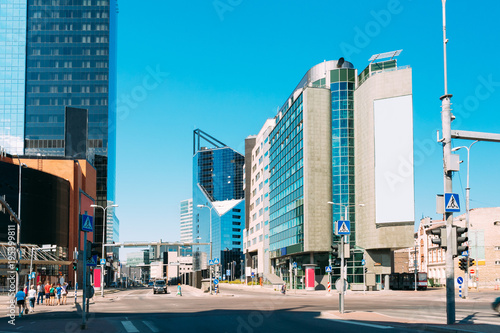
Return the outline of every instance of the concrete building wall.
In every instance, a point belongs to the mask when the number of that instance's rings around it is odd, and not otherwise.
[[[375,171],[374,118],[374,101],[387,98],[412,95],[412,73],[410,68],[397,70],[378,73],[369,78],[355,91],[354,100],[355,106],[354,110],[355,152],[355,182],[356,204],[364,204],[363,207],[356,206],[356,241],[358,245],[368,250],[373,249],[393,249],[409,247],[413,244],[413,233],[414,223],[398,224],[376,224],[376,199],[383,200],[375,197]],[[380,262],[380,252],[372,258],[374,262]],[[391,256],[389,252],[384,251],[385,255]],[[394,163],[400,163],[396,159]]]
[[[304,93],[303,129],[304,133],[303,159],[304,163],[303,169],[304,175],[304,252],[321,251],[330,251],[330,246],[332,242],[332,217],[331,207],[328,203],[332,198],[331,153],[331,97],[329,89],[315,88],[305,88]]]

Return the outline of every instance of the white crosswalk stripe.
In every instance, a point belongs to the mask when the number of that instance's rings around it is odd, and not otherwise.
[[[159,332],[159,329],[157,328],[156,327],[151,321],[143,321],[144,324],[153,332]]]
[[[138,333],[139,331],[132,323],[131,321],[121,321],[121,322],[125,329],[128,333]]]

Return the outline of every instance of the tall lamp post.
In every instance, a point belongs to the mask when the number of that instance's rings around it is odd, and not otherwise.
[[[111,207],[118,207],[118,205],[116,204],[106,206],[105,208],[99,205],[94,204],[89,207],[97,208],[101,208],[103,211],[103,230],[102,251],[102,258],[105,258],[105,249],[104,247],[105,243],[106,227],[105,229],[106,215],[106,210]],[[105,264],[101,263],[101,296],[104,297],[104,265]]]
[[[339,253],[341,257],[341,267],[340,271],[341,277],[340,276],[341,284],[341,290],[339,296],[339,312],[343,314],[344,312],[344,304],[345,282],[345,275],[344,259],[345,255],[344,250],[344,235],[340,235],[340,239],[341,241],[339,249]],[[348,207],[353,207],[357,205],[354,205],[346,205],[337,203],[329,202],[328,203],[328,204],[333,205],[337,205],[341,207],[344,207],[345,211],[344,214],[344,218],[345,220],[349,220],[348,213]],[[358,206],[364,207],[364,204],[360,204]]]
[[[214,259],[212,257],[212,211],[213,207],[210,207],[206,205],[205,205],[200,204],[196,206],[199,208],[208,208],[210,211],[209,233],[210,235],[210,260]],[[212,296],[212,267],[213,266],[209,265],[209,272],[210,284],[209,282],[210,288],[210,293]]]
[[[475,140],[469,147],[463,146],[457,147],[452,149],[452,151],[456,151],[463,148],[467,150],[467,173],[466,196],[466,225],[467,231],[470,227],[469,216],[469,196],[470,192],[469,179],[470,152],[471,147],[479,140]],[[463,299],[464,298],[465,300],[468,296],[469,273],[469,265],[470,251],[470,247],[467,254],[466,269],[464,281],[465,286]]]
[[[17,156],[19,164],[19,173],[18,196],[18,216],[19,222],[17,225],[17,248],[18,252],[17,259],[17,268],[18,266],[21,271],[20,265],[21,255],[20,231],[21,233],[21,196],[22,190],[21,192],[22,184],[22,169],[23,167],[27,167],[27,165],[23,163],[21,163],[19,156]],[[19,289],[20,271],[17,271],[16,272],[16,293]]]

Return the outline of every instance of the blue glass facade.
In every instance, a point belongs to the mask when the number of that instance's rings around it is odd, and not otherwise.
[[[193,158],[193,225],[192,237],[194,242],[210,243],[210,213],[212,221],[212,258],[220,258],[222,267],[226,265],[228,261],[235,261],[239,263],[242,258],[243,236],[243,231],[245,224],[245,209],[243,185],[243,174],[244,156],[228,147],[210,149],[204,148],[196,152]],[[209,246],[198,246],[192,250],[205,252],[210,259],[210,251]],[[201,208],[197,205],[205,205],[210,208]]]
[[[0,147],[10,154],[22,155],[24,146],[24,115],[25,93],[25,74],[26,52],[26,17],[27,5],[25,0],[0,0]]]
[[[194,181],[193,184],[199,183],[204,190],[211,201],[220,201],[234,199],[244,199],[243,182],[243,174],[244,156],[228,147],[213,149],[206,149],[198,151],[194,157],[193,168]]]
[[[355,69],[342,68],[330,71],[331,82],[330,87],[331,91],[332,119],[332,202],[337,203],[342,205],[332,205],[333,221],[342,220],[345,213],[345,206],[348,206],[348,217],[351,221],[351,231],[350,242],[355,243],[355,221],[354,204],[355,200],[354,189],[354,122],[353,115],[354,111]]]
[[[288,101],[280,111],[281,117],[270,135],[271,141],[269,160],[270,175],[269,196],[270,213],[269,242],[271,251],[296,245],[295,252],[300,252],[303,248],[303,174],[303,96],[302,94],[289,106]]]

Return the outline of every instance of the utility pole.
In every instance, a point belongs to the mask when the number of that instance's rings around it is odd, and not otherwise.
[[[443,32],[444,77],[444,95],[440,97],[442,104],[442,108],[441,113],[443,137],[442,139],[443,149],[444,193],[452,193],[452,171],[448,170],[447,165],[451,157],[451,100],[452,95],[448,94],[447,79],[447,58],[446,47],[448,40],[446,37],[446,0],[442,0]],[[452,234],[453,212],[445,212],[447,247],[445,260],[446,274],[446,298],[447,302],[446,307],[448,325],[455,323],[455,298],[454,281],[453,258]]]

